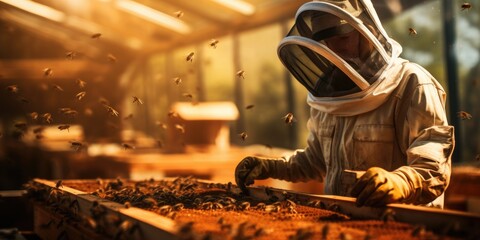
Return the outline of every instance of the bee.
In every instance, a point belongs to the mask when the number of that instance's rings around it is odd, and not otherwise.
[[[124,149],[124,150],[131,149],[135,149],[135,146],[125,143],[123,143],[121,144]]]
[[[29,103],[30,101],[24,97],[20,97],[17,99],[23,103]]]
[[[44,68],[43,71],[45,77],[50,76],[53,74],[53,70],[50,68]]]
[[[11,86],[7,86],[6,90],[7,88],[7,92],[8,91],[11,93],[18,93],[19,88],[18,87],[17,85],[9,85]]]
[[[328,234],[330,230],[330,226],[328,223],[324,225],[323,226],[321,230],[322,235],[322,239],[327,239]]]
[[[465,2],[465,4],[464,2],[461,6],[462,12],[464,10],[468,10],[472,8],[470,7],[472,7],[470,3]]]
[[[182,83],[182,79],[180,77],[176,77],[173,79],[175,83],[177,86],[181,84]]]
[[[480,161],[480,154],[478,154],[476,155],[474,160],[478,162]]]
[[[184,126],[183,126],[179,124],[175,124],[175,128],[183,134],[184,132],[185,134],[185,130]]]
[[[209,45],[215,49],[216,49],[217,45],[219,42],[218,40],[214,39],[211,40]]]
[[[395,213],[394,210],[390,209],[387,209],[381,214],[380,219],[381,220],[385,222],[395,221],[394,220]]]
[[[244,78],[245,71],[244,70],[240,70],[236,72],[236,76],[241,77],[239,78],[245,79],[245,76]]]
[[[18,122],[14,124],[14,128],[15,126],[18,130],[25,131],[27,130],[27,123],[23,122]]]
[[[411,235],[413,237],[423,237],[425,235],[426,231],[425,226],[423,225],[419,225],[417,226],[412,230]]]
[[[184,14],[184,12],[179,10],[179,11],[174,12],[174,14],[177,18],[181,18]]]
[[[84,88],[86,84],[86,82],[81,79],[76,79],[75,81],[77,85],[81,88]]]
[[[49,113],[46,113],[42,114],[42,117],[46,123],[51,123],[53,120],[52,115]]]
[[[340,240],[352,240],[352,236],[351,235],[347,233],[341,232],[339,238],[340,236]]]
[[[178,117],[178,113],[177,113],[172,110],[170,110],[167,115],[169,116],[167,117],[176,118]]]
[[[109,61],[113,63],[117,62],[117,58],[112,54],[108,54],[107,57]]]
[[[60,125],[59,124],[58,129],[62,131],[63,130],[67,130],[69,132],[70,125],[66,125],[68,124],[64,125]]]
[[[143,101],[139,98],[135,96],[131,97],[133,98],[133,103],[136,103],[142,105],[143,103]]]
[[[188,61],[193,62],[194,56],[194,52],[190,52],[187,56],[186,59],[187,63]]]
[[[60,91],[64,91],[63,88],[56,84],[52,84],[52,87],[57,90]]]
[[[254,108],[254,105],[248,105],[244,108],[248,110]]]
[[[289,125],[292,125],[295,120],[293,113],[287,113],[283,118],[285,123]]]
[[[109,101],[106,99],[102,97],[100,97],[98,101],[100,101],[98,102],[104,105],[109,105]]]
[[[158,148],[162,148],[164,145],[162,140],[161,139],[157,139],[155,140],[158,147]]]
[[[131,234],[137,229],[138,225],[130,221],[126,220],[124,220],[119,226],[115,234],[114,239],[121,239],[122,235],[127,234]]]
[[[33,128],[33,133],[37,134],[41,134],[39,133],[43,132],[44,128],[42,127],[38,127],[34,129]]]
[[[37,120],[39,115],[37,112],[32,112],[28,115],[30,116],[32,120]]]
[[[71,147],[73,149],[76,151],[78,151],[84,148],[85,146],[86,145],[81,142],[77,141],[70,141]]]
[[[245,141],[248,136],[246,132],[243,132],[239,134],[239,135],[243,142],[244,141]]]
[[[93,114],[93,110],[92,109],[87,107],[87,108],[84,109],[84,115],[88,116],[92,116]]]
[[[64,115],[68,117],[75,118],[77,116],[78,112],[76,110],[72,110],[73,109],[63,112]]]
[[[409,35],[417,35],[417,31],[413,28],[409,28],[408,31],[409,29]]]
[[[118,117],[119,116],[119,112],[115,110],[115,109],[110,106],[106,105],[104,105],[108,113],[112,116]]]
[[[182,93],[183,97],[190,99],[194,98],[193,97],[193,95],[189,93],[183,93],[183,95]]]
[[[100,33],[94,33],[96,34],[92,34],[91,37],[93,39],[99,39],[100,38],[102,34]]]
[[[76,94],[76,98],[80,101],[84,96],[85,98],[86,92],[85,91],[81,91],[83,92],[78,92],[80,93]]]
[[[155,124],[159,127],[163,129],[167,129],[167,124],[164,123],[160,121],[156,121]]]
[[[68,60],[72,60],[76,57],[77,53],[73,51],[70,51],[65,54],[65,55]]]
[[[133,114],[131,113],[122,119],[127,120],[128,120],[133,118]]]
[[[457,114],[462,120],[468,120],[472,118],[472,115],[467,112],[463,111],[459,111]]]
[[[58,180],[56,183],[55,188],[57,188],[57,189],[63,186],[62,181],[63,180]]]

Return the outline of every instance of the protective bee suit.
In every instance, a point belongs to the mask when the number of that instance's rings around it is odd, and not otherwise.
[[[451,170],[451,157],[454,147],[453,127],[448,125],[445,110],[445,93],[441,85],[421,66],[400,58],[401,46],[387,35],[380,22],[371,2],[367,0],[327,0],[309,2],[301,6],[297,12],[294,26],[278,46],[278,56],[287,69],[309,91],[307,102],[311,108],[307,126],[309,131],[308,146],[283,159],[264,159],[257,157],[247,157],[238,164],[235,174],[237,183],[240,187],[251,184],[257,179],[275,178],[294,182],[312,180],[325,181],[324,194],[357,196],[357,204],[376,206],[396,202],[443,207],[443,194],[449,182]],[[332,37],[355,33],[359,36],[352,49],[358,49],[358,54],[349,55],[337,50],[348,45],[342,44],[335,49],[326,41]],[[349,194],[341,185],[342,172],[346,169],[367,171]]]

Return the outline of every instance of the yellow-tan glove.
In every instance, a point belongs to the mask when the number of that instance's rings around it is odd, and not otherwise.
[[[235,170],[235,178],[237,186],[245,193],[247,193],[246,186],[253,184],[255,180],[261,180],[269,178],[269,165],[275,163],[274,159],[262,159],[257,157],[249,156],[240,161]]]
[[[358,198],[356,199],[357,206],[371,206],[380,207],[390,203],[399,203],[406,199],[411,191],[407,182],[396,172],[390,172],[378,167],[373,167],[368,169],[365,173],[357,182],[353,187],[351,191],[351,195]]]

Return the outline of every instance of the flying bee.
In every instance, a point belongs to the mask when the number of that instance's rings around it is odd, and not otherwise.
[[[472,8],[470,7],[472,7],[470,3],[465,2],[465,4],[464,2],[461,6],[462,12],[464,10],[468,10]]]
[[[56,183],[55,188],[57,188],[57,189],[63,186],[62,181],[63,180],[58,180]]]
[[[293,113],[287,113],[283,118],[285,123],[289,125],[292,125],[295,120]]]
[[[60,125],[59,124],[58,129],[62,131],[64,130],[67,130],[69,132],[70,125],[66,124],[64,125]]]
[[[184,12],[179,10],[179,11],[174,12],[174,13],[177,18],[181,18],[184,14]]]
[[[188,61],[193,62],[195,52],[194,54],[194,52],[190,52],[187,56],[186,59],[187,63]]]
[[[113,63],[117,62],[117,58],[112,54],[108,54],[107,57],[109,61]]]
[[[30,116],[32,120],[37,120],[39,115],[37,112],[32,112],[28,115]]]
[[[167,115],[169,116],[167,117],[176,118],[178,117],[178,113],[174,112],[176,111],[170,110]]]
[[[183,93],[182,96],[186,98],[191,99],[193,98],[193,95],[189,93]]]
[[[100,101],[98,102],[104,105],[109,105],[109,101],[106,99],[102,97],[100,97],[98,101]]]
[[[419,225],[417,226],[412,230],[411,235],[413,237],[423,237],[425,235],[426,231],[425,226],[423,225]]]
[[[53,70],[50,68],[44,68],[43,71],[45,77],[50,76],[53,74]]]
[[[462,120],[468,120],[472,118],[472,115],[467,112],[463,111],[459,111],[457,114]]]
[[[65,54],[65,55],[67,59],[72,60],[77,56],[77,53],[73,51],[70,51]]]
[[[51,123],[53,120],[52,115],[49,113],[43,113],[41,117],[43,118],[46,123]]]
[[[86,84],[86,82],[81,79],[76,79],[75,81],[77,85],[81,88],[84,88]]]
[[[417,31],[413,28],[409,28],[408,31],[409,29],[409,35],[417,35]]]
[[[236,72],[236,76],[241,77],[239,78],[245,79],[245,76],[244,78],[245,71],[244,70],[240,70]]]
[[[388,208],[381,214],[380,219],[381,220],[384,222],[390,222],[395,220],[395,216],[396,214],[394,210]]]
[[[30,101],[24,97],[19,97],[18,100],[23,103],[29,103]]]
[[[115,109],[108,105],[104,105],[108,113],[112,116],[118,117],[119,116],[119,112],[115,110]]]
[[[86,92],[85,91],[81,91],[83,92],[78,92],[80,93],[76,94],[76,98],[80,101],[84,96],[85,98]]]
[[[94,33],[96,34],[92,34],[91,37],[93,39],[99,39],[100,38],[102,34],[100,33]]]
[[[56,84],[52,84],[52,86],[55,90],[60,91],[64,91],[64,89],[58,85]]]
[[[133,114],[132,113],[123,118],[124,120],[128,120],[133,118]]]
[[[23,122],[18,122],[13,125],[17,128],[17,129],[25,132],[27,129],[27,123]]]
[[[80,150],[84,148],[85,147],[87,146],[83,143],[78,141],[70,141],[71,147],[73,149],[78,152]]]
[[[183,134],[184,132],[185,134],[185,130],[184,126],[183,126],[179,124],[175,124],[175,128]]]
[[[9,91],[11,93],[18,93],[18,91],[19,89],[17,85],[11,85],[6,87],[7,91]]]
[[[38,127],[34,129],[33,128],[33,132],[36,134],[42,133],[41,132],[45,129],[42,127]]]
[[[131,149],[135,149],[135,146],[125,143],[123,143],[121,144],[124,149],[124,150]]]
[[[156,125],[161,128],[163,129],[167,129],[167,124],[164,123],[160,121],[156,121],[155,124]]]
[[[79,113],[75,110],[70,110],[63,112],[64,115],[68,117],[75,118],[78,114]]]
[[[214,39],[211,40],[209,45],[215,49],[216,49],[217,45],[219,42],[218,40]]]
[[[175,83],[177,86],[181,84],[182,83],[182,79],[180,77],[176,77],[173,79]]]
[[[135,96],[131,97],[133,98],[133,103],[136,103],[142,105],[143,103],[143,101],[139,98]]]
[[[239,134],[239,135],[243,142],[244,141],[245,141],[248,136],[246,132],[243,132]]]
[[[249,109],[255,108],[253,107],[256,105],[248,105],[244,108],[248,110]]]

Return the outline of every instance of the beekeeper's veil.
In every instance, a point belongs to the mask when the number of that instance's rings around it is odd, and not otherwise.
[[[301,6],[297,12],[294,26],[278,46],[278,55],[281,61],[298,81],[306,87],[309,92],[308,102],[313,107],[333,114],[344,115],[354,115],[372,110],[380,105],[398,84],[398,80],[388,74],[394,72],[399,64],[397,58],[401,51],[400,45],[388,37],[380,22],[371,2],[367,0],[326,0],[309,2]],[[332,39],[355,35],[357,40],[348,44],[354,44],[349,48],[357,50],[355,54],[344,54],[337,48],[343,48],[346,44],[332,48]]]

